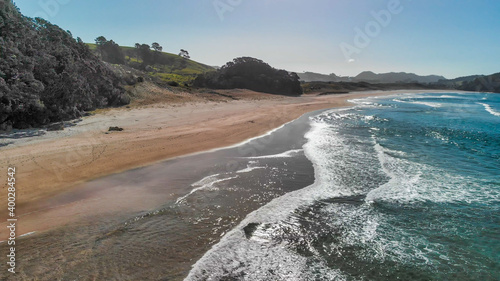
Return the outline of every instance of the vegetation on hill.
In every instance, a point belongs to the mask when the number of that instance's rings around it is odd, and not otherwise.
[[[33,19],[23,16],[11,1],[0,1],[0,130],[8,130],[12,128],[26,128],[43,125],[48,123],[81,116],[83,111],[93,110],[100,107],[120,105],[128,103],[129,99],[120,85],[117,76],[99,59],[92,52],[80,39],[75,40],[69,31],[65,31],[45,20],[40,18]]]
[[[478,77],[471,81],[467,81],[463,82],[459,89],[469,91],[487,92],[491,92],[500,93],[500,73],[496,73],[490,75]]]
[[[483,75],[472,75],[468,76],[465,76],[452,79],[441,79],[437,82],[433,84],[436,85],[446,87],[450,89],[459,89],[464,83],[473,81],[477,78],[484,77]]]
[[[295,73],[290,73],[284,70],[277,70],[261,60],[249,57],[241,57],[229,62],[217,71],[199,75],[194,82],[194,86],[216,89],[233,89],[237,88],[248,89],[256,91],[277,94],[296,96],[302,94],[302,89],[300,84],[298,75]]]
[[[197,75],[215,70],[214,68],[197,62],[190,59],[188,50],[181,49],[178,55],[164,52],[162,46],[155,42],[150,45],[137,43],[136,42],[135,47],[128,47],[120,46],[112,40],[107,40],[105,37],[101,36],[96,39],[96,44],[87,44],[93,51],[105,61],[114,64],[124,65],[144,72],[156,82],[162,84],[174,86],[191,84]]]

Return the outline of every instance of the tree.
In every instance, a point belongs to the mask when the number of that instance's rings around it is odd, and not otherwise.
[[[95,41],[97,46],[101,46],[105,44],[107,41],[107,40],[104,36],[100,36],[96,38]]]
[[[102,58],[103,55],[102,50],[103,49],[99,47],[103,46],[107,41],[107,40],[104,36],[100,36],[96,38],[95,41],[97,49],[99,52]]]
[[[190,59],[189,52],[187,50],[181,49],[179,55],[180,56],[184,58],[185,59]]]
[[[163,48],[163,47],[158,44],[160,43],[155,42],[153,44],[152,42],[151,48],[153,48],[153,50],[157,52],[161,52]]]
[[[142,67],[144,68],[149,64],[153,63],[153,57],[151,53],[151,47],[147,44],[141,44],[136,50],[139,57],[143,60]]]
[[[95,39],[95,40],[97,47],[97,49],[101,55],[102,59],[107,62],[115,64],[124,64],[125,62],[125,56],[121,47],[112,40],[108,40],[103,36],[101,36]]]

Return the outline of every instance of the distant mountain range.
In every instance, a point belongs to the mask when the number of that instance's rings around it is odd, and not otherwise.
[[[394,72],[377,74],[373,72],[369,71],[364,71],[352,79],[358,82],[381,83],[415,83],[413,82],[422,83],[434,83],[447,78],[435,75],[421,76],[412,73],[400,72],[398,73]]]
[[[339,82],[341,78],[333,73],[328,75],[311,72],[306,72],[302,73],[297,73],[299,76],[300,80],[304,81],[305,82],[313,82],[311,81],[318,82]]]
[[[500,92],[500,73],[488,75],[475,75],[460,77],[452,79],[446,79],[445,77],[436,75],[420,76],[413,73],[407,73],[403,72],[395,73],[396,72],[376,74],[376,73],[370,71],[365,71],[354,77],[346,77],[338,76],[332,73],[328,75],[311,72],[298,73],[301,81],[308,82],[365,82],[374,84],[395,83],[399,84],[404,83],[412,84],[416,83],[425,84],[430,84],[430,86],[471,91],[494,92]]]
[[[343,77],[332,74],[328,75],[310,72],[298,73],[301,80],[307,82],[315,81],[320,82],[358,82],[381,83],[435,83],[441,80],[446,80],[445,77],[436,75],[422,76],[412,73],[408,73],[402,72],[396,73],[394,72],[377,74],[373,72],[369,71],[365,71],[354,77]]]

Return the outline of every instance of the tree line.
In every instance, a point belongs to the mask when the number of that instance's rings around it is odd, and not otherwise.
[[[115,64],[124,64],[142,70],[146,70],[147,66],[158,64],[159,65],[172,65],[176,63],[176,60],[169,56],[160,55],[164,48],[158,43],[154,41],[151,45],[145,44],[135,43],[135,48],[131,51],[127,52],[112,40],[108,40],[103,36],[98,36],[95,40],[97,51],[98,53],[104,61]],[[181,49],[178,55],[183,59],[179,64],[180,69],[185,68],[187,64],[186,60],[191,58],[187,50]],[[135,57],[136,61],[130,59]]]

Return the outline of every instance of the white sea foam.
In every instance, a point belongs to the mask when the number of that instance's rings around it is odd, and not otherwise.
[[[482,103],[477,103],[479,104],[483,106],[484,106],[485,110],[491,114],[495,116],[499,116],[500,118],[500,112],[496,111],[488,104]]]
[[[282,153],[271,155],[267,155],[251,157],[246,157],[244,158],[251,159],[260,159],[279,158],[289,158],[294,156],[299,153],[303,151],[303,149],[297,149],[293,150],[290,150]]]
[[[458,202],[473,203],[471,202],[481,203],[492,202],[499,199],[499,195],[486,185],[474,179],[459,175],[453,174],[439,168],[417,163],[401,158],[392,157],[396,152],[383,147],[379,144],[375,145],[381,168],[391,179],[386,183],[368,193],[365,200],[366,202],[371,203],[379,201],[408,203],[413,202],[431,202],[442,203]]]
[[[259,166],[255,167],[247,167],[247,168],[236,171],[236,173],[246,173],[259,169],[266,169],[266,167],[262,167]]]
[[[428,102],[416,101],[410,101],[398,99],[393,99],[393,101],[401,103],[419,104],[424,105],[435,108],[443,107],[441,103]]]
[[[36,233],[36,231],[31,231],[33,232],[26,233],[22,235],[21,235],[18,237],[23,237],[31,235]]]
[[[191,186],[197,188],[192,189],[189,193],[181,197],[176,200],[175,204],[178,204],[184,202],[186,198],[193,194],[194,193],[201,190],[206,190],[212,188],[218,183],[234,179],[239,177],[238,175],[229,177],[221,178],[217,178],[222,174],[213,174],[215,175],[208,176],[204,178],[199,181],[192,184]]]

